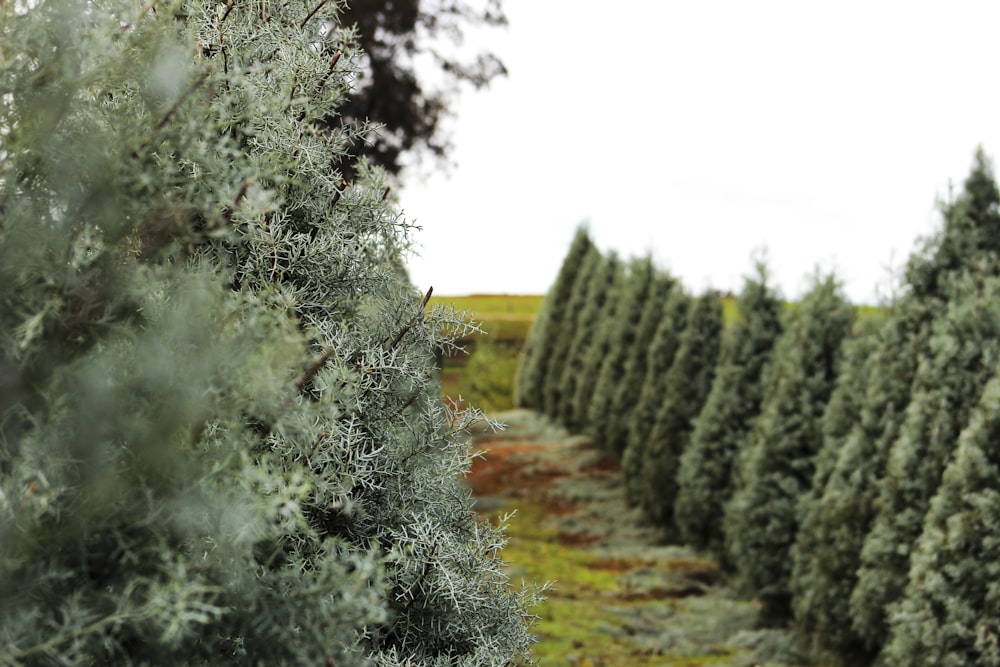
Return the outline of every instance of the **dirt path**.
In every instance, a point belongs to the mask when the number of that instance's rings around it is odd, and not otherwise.
[[[505,553],[514,581],[555,582],[538,614],[536,657],[542,667],[569,665],[610,667],[638,665],[780,667],[803,664],[789,649],[785,632],[755,629],[756,608],[752,602],[738,599],[726,587],[717,565],[685,547],[665,544],[659,531],[644,523],[639,512],[626,506],[618,464],[585,437],[570,435],[530,411],[513,411],[498,416],[508,427],[501,433],[477,433],[474,444],[486,454],[476,461],[469,479],[481,515],[492,519],[505,512],[517,511],[509,526],[510,543]]]

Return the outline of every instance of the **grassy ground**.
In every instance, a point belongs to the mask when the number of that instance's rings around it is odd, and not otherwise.
[[[638,512],[625,505],[617,463],[585,437],[572,436],[530,411],[513,411],[499,415],[509,426],[502,434],[478,434],[477,445],[486,455],[477,461],[468,480],[485,520],[511,510],[518,512],[509,527],[510,542],[504,553],[514,581],[555,582],[540,610],[535,632],[539,639],[534,652],[540,667],[572,665],[598,667],[653,666],[694,667],[784,667],[803,664],[790,648],[787,635],[781,631],[756,629],[758,608],[753,601],[738,599],[726,585],[716,564],[683,546],[667,545],[657,530],[643,523]]]

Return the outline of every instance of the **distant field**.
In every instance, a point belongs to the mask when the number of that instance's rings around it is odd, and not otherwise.
[[[459,296],[433,296],[429,305],[453,306],[458,311],[469,311],[475,321],[481,325],[489,339],[494,341],[521,342],[526,339],[545,295],[475,294]]]
[[[432,296],[429,306],[441,305],[454,307],[458,311],[468,311],[470,317],[478,323],[485,332],[485,336],[475,334],[459,342],[469,354],[459,354],[441,359],[442,383],[443,393],[454,398],[470,395],[468,380],[463,372],[478,343],[483,342],[500,346],[504,355],[518,355],[534,323],[536,315],[544,299],[544,295],[490,294]],[[736,298],[725,295],[722,299],[724,320],[728,326],[737,317]],[[876,306],[859,306],[859,317],[870,317],[882,310]],[[795,304],[785,304],[791,308]]]

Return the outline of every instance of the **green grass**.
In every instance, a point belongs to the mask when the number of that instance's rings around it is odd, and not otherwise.
[[[429,306],[449,306],[458,311],[468,311],[470,318],[480,324],[485,334],[473,334],[459,341],[469,354],[461,353],[442,359],[442,393],[453,398],[470,395],[470,386],[465,369],[478,344],[484,340],[494,344],[497,349],[505,349],[507,355],[517,356],[529,334],[545,295],[491,294],[474,294],[458,296],[432,296]],[[722,302],[724,321],[727,325],[734,321],[738,314],[736,297],[724,296]],[[858,307],[859,318],[877,316],[883,309],[877,306],[864,305]],[[498,378],[490,384],[502,384]],[[793,308],[795,303],[787,303],[786,307]]]

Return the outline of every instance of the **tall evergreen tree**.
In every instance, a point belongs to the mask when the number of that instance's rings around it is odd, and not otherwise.
[[[579,318],[560,379],[559,420],[569,431],[582,432],[585,421],[584,411],[587,406],[577,396],[579,389],[588,387],[591,364],[587,361],[592,358],[596,366],[600,360],[600,354],[591,354],[591,350],[600,346],[598,331],[606,310],[613,306],[611,299],[617,279],[621,272],[621,264],[616,254],[612,253],[602,259],[589,279],[586,294],[586,301]]]
[[[723,553],[722,514],[731,492],[732,468],[746,444],[753,421],[760,412],[763,389],[762,374],[782,329],[782,301],[767,283],[768,276],[766,264],[757,260],[755,277],[746,277],[743,290],[737,302],[738,318],[724,333],[718,366],[709,395],[695,422],[690,444],[681,456],[677,479],[678,490],[673,517],[684,542],[718,555]]]
[[[1000,580],[1000,561],[997,557],[997,545],[1000,541],[1000,501],[996,483],[1000,476],[1000,381],[995,376],[987,385],[968,425],[962,433],[953,459],[948,465],[925,518],[921,533],[912,556],[906,592],[891,614],[889,639],[882,655],[882,663],[888,667],[974,665],[988,667],[1000,666],[1000,639],[997,624],[997,610],[1000,604],[996,582]]]
[[[606,444],[617,457],[621,458],[627,445],[630,425],[635,417],[634,410],[637,396],[641,393],[646,373],[646,363],[649,350],[657,328],[664,315],[666,304],[679,282],[672,276],[665,273],[655,274],[643,307],[640,319],[631,342],[626,344],[623,373],[614,390],[613,402],[608,411],[606,435]]]
[[[565,322],[555,334],[556,339],[549,357],[546,361],[546,367],[541,395],[541,409],[550,416],[558,419],[563,400],[562,391],[562,380],[573,343],[581,323],[581,317],[587,305],[592,285],[593,274],[599,271],[604,259],[602,254],[596,246],[591,245],[583,261],[566,305]]]
[[[753,429],[749,446],[739,468],[739,484],[726,508],[724,526],[728,561],[735,566],[741,586],[746,593],[756,596],[762,604],[762,619],[768,623],[784,623],[791,615],[789,581],[791,570],[790,550],[797,533],[797,506],[800,498],[808,491],[813,475],[813,459],[822,444],[821,420],[839,371],[842,344],[854,321],[855,309],[847,302],[833,274],[822,278],[817,274],[813,288],[803,299],[793,321],[779,340],[767,376],[761,414]]]
[[[1000,198],[990,161],[980,148],[976,153],[972,170],[965,181],[963,191],[956,200],[943,208],[944,226],[939,234],[929,239],[924,251],[911,257],[906,276],[912,292],[936,321],[947,310],[949,302],[982,288],[982,282],[997,274],[997,241],[1000,237]],[[851,610],[853,626],[875,651],[882,646],[886,637],[885,602],[899,597],[898,585],[889,584],[881,593],[859,581],[851,597]],[[915,368],[919,364],[931,364],[935,352],[925,346],[912,361]],[[866,536],[865,543],[880,540]],[[906,545],[897,545],[901,549],[908,549],[912,541]],[[900,435],[891,445],[896,450]],[[977,285],[974,289],[968,287],[969,281]]]
[[[866,316],[857,321],[854,335],[845,341],[844,360],[822,422],[822,448],[817,456],[811,488],[798,504],[799,528],[792,551],[792,570],[790,588],[792,593],[795,631],[804,649],[818,660],[827,663],[843,659],[842,665],[864,664],[870,657],[851,630],[846,598],[853,584],[859,545],[851,545],[852,534],[839,532],[846,526],[828,520],[828,513],[833,507],[841,514],[858,509],[852,500],[844,499],[847,508],[842,508],[826,494],[836,494],[840,487],[829,482],[836,475],[859,471],[861,467],[846,445],[857,424],[861,422],[866,389],[874,384],[871,377],[876,365],[879,334],[885,324],[882,317]],[[842,586],[840,578],[848,578],[852,585]]]
[[[607,319],[603,325],[607,330],[608,346],[592,388],[592,399],[588,408],[588,421],[589,431],[602,446],[611,451],[610,435],[614,414],[616,389],[624,378],[626,362],[636,344],[636,338],[644,310],[654,283],[655,270],[649,257],[630,261],[629,271],[619,295],[620,301],[614,312],[614,317]]]
[[[352,32],[339,26],[333,6],[310,10],[300,3],[148,3],[141,11],[133,0],[0,3],[0,370],[0,664],[175,664],[502,665],[527,652],[526,598],[512,593],[497,553],[504,540],[491,526],[477,522],[459,475],[469,469],[468,447],[460,431],[464,418],[443,410],[432,361],[446,315],[425,316],[420,295],[399,272],[409,229],[386,194],[382,174],[359,163],[359,181],[345,188],[330,166],[344,160],[345,132],[319,122],[342,101],[353,73]]]
[[[523,356],[515,382],[515,405],[541,410],[549,360],[552,355],[562,329],[566,324],[566,310],[580,272],[593,244],[586,229],[582,226],[577,229],[556,279],[546,296],[523,348]]]
[[[920,360],[904,424],[889,453],[885,473],[880,484],[877,504],[878,512],[863,545],[857,581],[850,600],[855,629],[862,629],[868,639],[883,642],[888,632],[887,610],[903,595],[910,566],[910,553],[919,535],[928,506],[962,430],[986,383],[992,375],[1000,355],[1000,309],[996,308],[998,280],[992,277],[977,288],[971,276],[963,276],[957,292],[976,290],[974,294],[956,298],[949,303],[947,311],[933,323],[928,355]]]
[[[650,432],[654,425],[665,392],[665,382],[687,325],[687,321],[692,299],[679,284],[670,294],[665,305],[663,316],[658,324],[646,356],[644,378],[629,427],[628,442],[621,462],[627,501],[633,505],[638,504],[642,494],[642,471],[645,464]]]
[[[580,432],[592,432],[590,418],[590,409],[594,395],[594,387],[605,359],[612,352],[614,327],[610,323],[617,317],[623,302],[622,296],[627,284],[627,273],[624,265],[616,261],[614,265],[614,274],[607,290],[603,305],[596,319],[593,339],[585,347],[586,354],[581,361],[576,387],[571,402],[574,417],[570,423],[579,427],[571,429]]]
[[[669,531],[673,531],[673,510],[677,492],[677,472],[681,456],[688,444],[694,421],[701,410],[710,391],[720,350],[723,324],[720,294],[714,290],[708,290],[693,303],[688,321],[672,364],[664,381],[664,394],[643,455],[640,503],[651,519]]]

